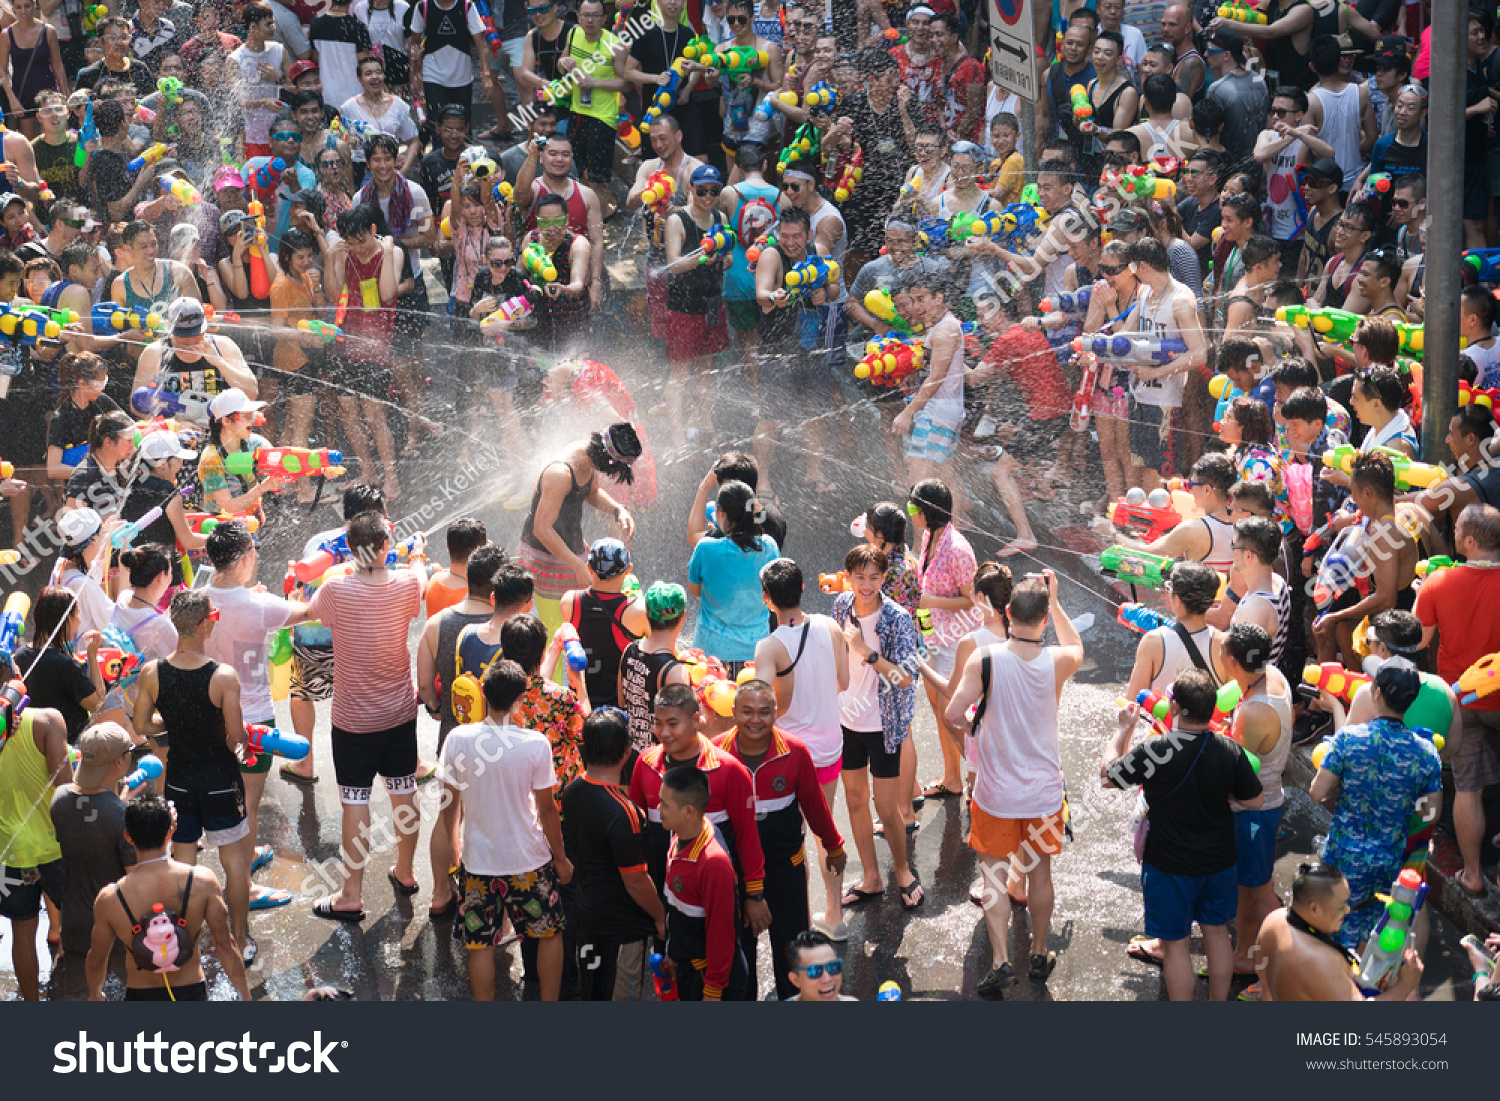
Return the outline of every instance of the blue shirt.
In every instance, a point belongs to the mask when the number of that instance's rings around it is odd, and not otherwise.
[[[289,229],[290,205],[289,197],[297,191],[317,187],[317,178],[313,169],[299,161],[284,171],[276,187],[276,207],[274,224],[269,234],[269,248],[273,252],[278,250],[281,237]],[[247,178],[274,158],[267,157],[254,157],[247,161],[244,169]]]
[[[693,643],[707,654],[725,661],[751,661],[757,643],[768,635],[768,614],[761,596],[760,569],[780,556],[775,540],[763,534],[760,538],[760,551],[745,551],[729,537],[703,538],[695,547],[689,563],[689,582],[701,587],[697,624]]]
[[[895,752],[908,737],[915,710],[916,683],[919,678],[918,657],[929,659],[930,655],[922,646],[914,619],[906,609],[882,593],[882,605],[875,627],[881,657],[906,671],[911,679],[907,687],[895,687],[886,676],[879,679],[878,696],[882,725],[884,750],[888,753]],[[853,592],[843,592],[835,600],[832,617],[842,629],[847,623],[855,600]]]

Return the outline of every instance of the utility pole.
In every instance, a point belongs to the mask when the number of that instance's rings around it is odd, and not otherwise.
[[[1451,461],[1445,441],[1449,424],[1457,409],[1460,330],[1461,254],[1464,248],[1463,218],[1468,7],[1453,0],[1441,0],[1432,6],[1431,58],[1428,159],[1428,210],[1430,220],[1426,248],[1422,422],[1423,454],[1427,462]]]

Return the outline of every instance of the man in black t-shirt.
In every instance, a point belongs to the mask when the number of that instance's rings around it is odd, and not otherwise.
[[[1106,748],[1100,774],[1106,787],[1141,787],[1148,807],[1149,828],[1141,855],[1146,935],[1162,940],[1164,976],[1171,1001],[1193,1001],[1196,986],[1188,940],[1194,920],[1200,925],[1209,966],[1209,1000],[1226,1001],[1232,975],[1232,947],[1226,925],[1236,911],[1238,899],[1235,821],[1229,800],[1245,810],[1259,810],[1265,797],[1250,760],[1236,743],[1207,729],[1217,701],[1214,681],[1207,672],[1193,667],[1177,675],[1171,690],[1173,728],[1169,733],[1150,737],[1126,752],[1141,709],[1133,703],[1121,712],[1119,731]]]
[[[668,78],[672,63],[678,59],[696,34],[694,27],[683,19],[684,0],[659,0],[660,23],[640,35],[631,46],[626,66],[625,79],[638,87],[647,106]],[[719,110],[720,98],[717,86],[703,87],[711,72],[689,64],[681,68],[689,74],[677,84],[675,104],[669,112],[680,123],[683,150],[726,173],[727,168],[722,147],[723,121]]]
[[[127,21],[117,16],[108,16],[100,21],[96,29],[105,54],[101,60],[85,67],[76,74],[74,87],[93,91],[103,79],[112,78],[131,82],[135,88],[137,96],[147,96],[156,90],[155,78],[147,64],[130,56],[132,33]]]
[[[578,967],[582,1000],[637,1000],[643,997],[647,976],[648,937],[665,938],[665,912],[648,871],[644,833],[646,816],[619,784],[621,771],[631,750],[628,719],[622,710],[608,708],[593,712],[584,723],[581,749],[585,774],[569,784],[562,796],[563,835],[567,857],[573,863],[578,887]]]

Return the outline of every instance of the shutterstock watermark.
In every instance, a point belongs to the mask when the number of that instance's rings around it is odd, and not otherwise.
[[[159,1030],[148,1040],[142,1030],[133,1039],[100,1041],[91,1039],[87,1030],[79,1030],[76,1040],[59,1041],[54,1047],[53,1074],[169,1074],[244,1073],[340,1074],[332,1055],[349,1046],[347,1040],[323,1040],[322,1031],[314,1031],[310,1040],[290,1042],[279,1054],[277,1041],[256,1041],[248,1030],[237,1040],[193,1042],[164,1040]]]

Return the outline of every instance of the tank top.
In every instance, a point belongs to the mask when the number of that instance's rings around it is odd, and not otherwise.
[[[157,384],[174,393],[194,389],[213,396],[229,388],[217,368],[207,365],[202,355],[189,362],[172,347],[170,340],[165,340],[163,344],[156,377]],[[212,344],[216,338],[211,335],[207,338]]]
[[[964,393],[963,377],[964,371],[964,341],[960,338],[954,351],[952,359],[943,377],[939,388],[923,409],[930,417],[945,424],[955,424],[962,421]],[[933,332],[929,332],[923,340],[923,347],[931,357]],[[938,324],[948,320],[956,320],[950,311]]]
[[[120,510],[121,518],[127,521],[138,520],[152,509],[160,505],[164,512],[143,530],[137,540],[138,544],[157,543],[169,549],[176,546],[176,533],[165,510],[167,505],[177,494],[177,486],[151,473],[133,484]],[[170,554],[172,562],[173,584],[182,584],[184,579],[180,555]]]
[[[1012,819],[1047,817],[1058,812],[1063,805],[1064,783],[1058,743],[1058,707],[1053,650],[1046,648],[1030,660],[1021,658],[1000,644],[981,651],[991,659],[990,705],[986,707],[974,739],[976,779],[973,792],[974,804],[993,817]]]
[[[746,245],[738,239],[740,214],[749,200],[759,199],[775,210],[779,194],[777,188],[765,183],[757,183],[746,180],[735,185],[738,198],[734,214],[729,220],[730,228],[736,231],[736,238],[731,266],[724,274],[723,295],[726,301],[752,301],[756,298],[754,273],[746,258]]]
[[[21,46],[15,37],[13,25],[5,29],[9,40],[9,55],[14,91],[25,107],[33,104],[36,93],[45,89],[56,89],[57,85],[50,58],[48,26],[44,23],[39,29],[38,37],[35,45],[29,48]]]
[[[1142,152],[1143,159],[1148,160],[1155,156],[1174,156],[1175,145],[1171,139],[1181,120],[1173,118],[1164,130],[1157,128],[1148,120],[1143,122],[1151,143]]]
[[[755,35],[779,46],[783,44],[784,38],[783,28],[779,18],[775,15],[765,16],[757,12],[752,19],[752,30]]]
[[[1258,775],[1263,789],[1264,801],[1261,809],[1269,810],[1280,806],[1286,801],[1282,778],[1283,771],[1290,754],[1292,738],[1292,697],[1290,688],[1278,695],[1271,695],[1265,690],[1269,685],[1269,677],[1275,670],[1268,666],[1267,675],[1260,690],[1244,698],[1244,703],[1261,703],[1270,706],[1276,713],[1280,723],[1278,738],[1272,749],[1260,755],[1261,767]]]
[[[581,555],[585,553],[586,546],[581,529],[582,511],[585,500],[593,492],[594,478],[592,472],[587,482],[581,485],[576,481],[570,463],[558,462],[549,465],[562,465],[568,470],[571,486],[558,511],[554,529],[571,551]],[[534,549],[547,551],[534,534],[534,523],[541,492],[540,475],[533,496],[530,511],[524,524],[521,538],[523,542]]]
[[[1174,280],[1169,280],[1154,306],[1150,305],[1151,288],[1143,283],[1138,294],[1135,312],[1136,332],[1141,335],[1161,340],[1181,338],[1173,312],[1173,303],[1179,293],[1191,294],[1190,290]],[[1171,408],[1181,408],[1184,383],[1184,374],[1178,374],[1171,377],[1132,382],[1132,393],[1140,404]]]
[[[0,852],[5,854],[0,864],[14,869],[33,868],[61,859],[62,854],[48,810],[53,792],[52,776],[43,751],[37,744],[33,734],[32,713],[22,711],[18,730],[6,740],[0,752]]]
[[[655,744],[654,727],[654,700],[661,686],[663,676],[673,666],[681,663],[676,654],[669,651],[646,652],[638,639],[627,646],[621,658],[623,704],[628,714],[632,744],[636,750],[643,751]]]
[[[445,610],[441,615],[434,664],[438,674],[440,700],[439,705],[439,744],[443,741],[456,724],[452,708],[452,687],[456,645],[460,634],[466,626],[486,622],[490,617],[490,613],[462,613],[452,610]]]
[[[559,352],[567,349],[588,333],[591,308],[588,291],[575,298],[567,295],[554,298],[543,296],[535,302],[534,313],[536,324],[531,334],[532,341],[544,351]],[[572,282],[570,252],[573,242],[580,236],[569,230],[550,257],[557,272],[558,282],[566,286]]]
[[[344,355],[388,367],[392,361],[392,341],[395,319],[395,300],[383,301],[379,287],[379,275],[384,258],[383,249],[367,260],[360,260],[351,250],[347,255],[345,287],[350,295],[343,328],[350,347]]]
[[[1350,82],[1342,91],[1335,93],[1323,88],[1314,88],[1310,95],[1318,98],[1323,106],[1324,121],[1319,133],[1319,138],[1334,149],[1334,158],[1343,170],[1345,188],[1351,187],[1359,175],[1364,163],[1360,150],[1360,111],[1359,84]]]
[[[841,712],[839,706],[834,646],[821,617],[808,616],[797,626],[779,625],[770,636],[779,641],[793,660],[793,691],[790,705],[777,724],[782,730],[799,738],[807,745],[816,766],[823,768],[839,760],[842,752]]]
[[[1291,589],[1289,583],[1273,573],[1271,590],[1259,590],[1246,594],[1242,599],[1241,603],[1253,597],[1259,597],[1271,605],[1277,615],[1277,626],[1273,639],[1270,665],[1278,663],[1284,650],[1289,630],[1291,611]]]
[[[1152,632],[1161,640],[1163,654],[1161,667],[1150,683],[1150,688],[1165,695],[1170,689],[1177,676],[1186,669],[1196,666],[1177,631],[1170,627],[1159,627]],[[1217,684],[1220,680],[1217,671],[1213,668],[1211,648],[1213,629],[1207,626],[1198,631],[1188,633]]]
[[[1195,59],[1203,60],[1202,56],[1196,48],[1190,48],[1179,56],[1171,74],[1174,81],[1181,90],[1181,82],[1178,78],[1178,73],[1189,60]],[[1190,96],[1191,101],[1194,105],[1201,101],[1212,78],[1212,73],[1208,69],[1205,61],[1204,66],[1204,78],[1197,91]]]
[[[834,204],[825,200],[817,211],[810,215],[810,227],[808,235],[808,252],[810,256],[815,251],[814,243],[819,225],[830,217],[836,219],[842,226],[843,222],[842,216]],[[848,242],[848,233],[845,227],[827,258],[843,267]],[[842,301],[845,297],[842,278],[837,284],[838,297],[829,301]]]
[[[170,738],[166,777],[167,784],[177,786],[186,781],[232,781],[238,775],[238,763],[225,742],[224,713],[211,702],[208,686],[219,664],[209,659],[199,668],[184,671],[163,660],[157,664],[158,686],[157,707]]]
[[[577,181],[571,179],[567,181],[567,190],[562,192],[554,191],[539,173],[535,179],[543,194],[558,194],[566,200],[567,206],[568,229],[574,234],[587,236],[588,231],[588,217],[586,201]],[[525,228],[528,233],[536,230],[536,204],[534,201],[528,213]],[[538,194],[537,201],[542,197]]]
[[[620,593],[602,593],[589,589],[575,592],[571,622],[589,659],[585,675],[585,682],[591,706],[618,706],[618,689],[617,680],[623,650],[638,637],[623,627],[622,616],[631,599]]]
[[[269,316],[270,298],[269,291],[264,298],[258,298],[252,294],[242,297],[234,294],[229,287],[225,286],[225,290],[230,300],[232,309],[243,313],[255,311],[262,316]],[[240,266],[246,281],[247,290],[250,286],[249,271],[249,262],[248,257]]]
[[[148,294],[136,288],[136,276],[133,270],[126,269],[124,281],[126,303],[125,309],[141,309],[163,315],[167,306],[179,296],[176,285],[172,278],[168,261],[158,258],[154,263],[154,275],[153,280],[156,290],[154,294]]]
[[[1294,140],[1273,157],[1267,172],[1267,201],[1264,206],[1268,233],[1277,241],[1294,240],[1299,226],[1306,214],[1304,210],[1296,174],[1296,167],[1305,155],[1302,141]]]
[[[1114,125],[1114,119],[1119,100],[1125,90],[1132,87],[1129,78],[1122,79],[1119,85],[1101,103],[1093,99],[1100,83],[1096,77],[1088,86],[1089,97],[1093,107],[1093,117],[1099,124],[1112,130]],[[1095,153],[1102,153],[1105,144],[1097,133],[1093,138],[1093,148]]]
[[[1212,568],[1221,572],[1226,572],[1231,568],[1233,560],[1231,547],[1234,531],[1233,523],[1206,513],[1200,520],[1208,531],[1211,540],[1209,552],[1201,561]]]
[[[722,298],[723,273],[715,264],[698,264],[686,272],[668,273],[666,307],[669,312],[698,316],[713,314],[716,318]],[[688,210],[675,211],[673,217],[679,220],[684,230],[683,255],[692,250],[706,231],[698,225]],[[716,209],[713,213],[713,226],[724,225],[721,215]]]
[[[528,32],[532,37],[533,48],[537,66],[537,75],[549,82],[560,79],[562,75],[558,70],[558,64],[561,58],[568,55],[568,46],[570,37],[577,24],[561,19],[558,33],[553,40],[546,39],[539,28],[533,28]]]
[[[477,627],[464,626],[457,635],[450,674],[453,684],[450,694],[455,723],[471,723],[484,721],[488,709],[482,690],[482,680],[488,668],[501,655],[502,647],[498,641],[492,644],[479,635]]]

